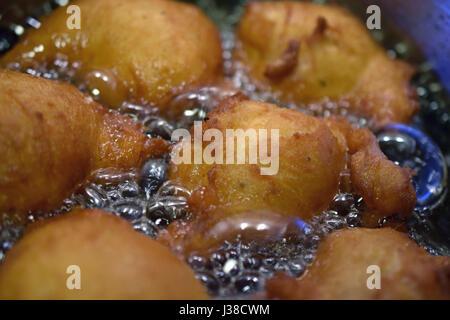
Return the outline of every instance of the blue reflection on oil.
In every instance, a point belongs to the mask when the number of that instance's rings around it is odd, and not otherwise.
[[[389,158],[402,166],[406,165],[417,173],[413,178],[414,185],[417,195],[416,211],[422,212],[433,208],[440,204],[446,192],[447,169],[444,157],[438,146],[427,136],[419,130],[410,126],[399,124],[392,124],[385,127],[378,135],[378,140],[382,149]]]

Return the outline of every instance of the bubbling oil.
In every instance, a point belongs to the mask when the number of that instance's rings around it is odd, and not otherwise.
[[[208,250],[206,254],[193,252],[188,256],[187,261],[197,274],[198,278],[202,281],[212,296],[223,298],[238,298],[250,295],[257,295],[264,287],[265,280],[278,272],[283,272],[294,277],[300,277],[314,258],[318,246],[321,240],[334,230],[350,227],[356,227],[360,224],[358,207],[362,200],[351,194],[338,194],[334,199],[330,209],[315,217],[307,224],[295,218],[288,218],[271,213],[242,215],[237,218],[232,217],[225,221],[221,221],[210,229],[208,233],[213,233],[217,237],[227,238],[221,244]],[[226,234],[237,234],[231,240]]]
[[[214,298],[238,298],[258,294],[264,287],[265,280],[280,271],[295,277],[300,277],[313,260],[320,241],[335,229],[360,226],[360,214],[364,208],[364,203],[360,196],[348,193],[338,193],[329,208],[308,222],[308,227],[296,233],[285,232],[293,221],[276,218],[264,218],[260,222],[268,227],[267,233],[255,239],[249,239],[239,234],[234,239],[227,239],[204,254],[192,253],[185,259]],[[142,168],[123,172],[108,168],[98,170],[66,200],[61,208],[53,212],[30,212],[25,220],[9,213],[0,217],[0,262],[6,253],[21,236],[25,225],[36,221],[65,213],[75,206],[86,208],[100,208],[130,221],[135,229],[153,238],[175,220],[188,222],[191,215],[187,203],[191,192],[167,179],[168,158],[150,159]],[[217,22],[222,31],[224,70],[227,77],[233,84],[234,88],[209,87],[185,93],[171,102],[186,109],[181,117],[175,120],[162,117],[155,106],[141,105],[125,101],[117,110],[143,124],[149,137],[160,137],[169,141],[173,130],[179,128],[189,128],[195,120],[204,120],[207,113],[213,109],[220,99],[241,90],[252,99],[270,102],[317,116],[325,117],[334,114],[345,116],[356,125],[362,127],[367,126],[367,120],[354,117],[348,113],[345,102],[337,104],[326,100],[308,109],[301,105],[280,104],[277,93],[258,89],[247,76],[243,67],[231,59],[234,42],[233,27],[238,20],[245,1],[241,1],[231,9],[210,1],[197,0],[197,4]],[[414,81],[422,107],[420,115],[414,119],[414,125],[431,133],[436,140],[446,147],[445,151],[449,160],[450,142],[442,133],[443,128],[450,128],[448,101],[438,80],[429,64],[423,62]],[[450,226],[446,229],[444,210],[450,207],[449,197],[433,216],[415,213],[410,222],[409,235],[433,254],[450,254],[445,244],[446,240],[437,236],[436,228],[441,228],[447,236],[450,232]],[[56,60],[48,64],[37,65],[25,70],[18,64],[10,64],[8,68],[55,80],[60,80],[74,83],[74,77],[81,62],[69,61],[65,55],[58,55]],[[379,141],[384,141],[387,153],[391,152],[393,157],[408,157],[408,166],[420,171],[422,165],[420,152],[412,150],[405,136],[404,144],[390,145],[390,136],[382,136]],[[80,90],[97,98],[103,85],[108,85],[108,74],[100,71],[92,73],[91,82],[76,84]],[[409,58],[408,48],[403,39],[392,44],[383,41],[388,37],[379,32],[373,35],[383,43],[392,57]],[[15,23],[9,27],[16,33],[2,39],[0,50],[7,51],[24,31]]]

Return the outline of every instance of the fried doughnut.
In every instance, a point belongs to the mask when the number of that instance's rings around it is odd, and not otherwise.
[[[0,267],[0,299],[208,299],[208,294],[189,267],[165,247],[144,235],[135,231],[129,223],[111,214],[98,210],[75,210],[65,215],[43,221],[43,225],[31,228],[7,254],[3,263]],[[71,264],[80,267],[80,289],[68,289],[66,284],[70,275],[66,271]]]
[[[383,48],[373,40],[363,24],[347,10],[336,6],[294,2],[268,2],[255,2],[248,4],[237,30],[237,42],[234,55],[257,85],[263,89],[269,89],[278,94],[283,101],[305,105],[326,103],[330,101],[343,105],[348,105],[349,110],[358,116],[368,118],[374,127],[394,122],[408,123],[418,108],[418,104],[412,96],[413,92],[409,82],[415,71],[413,67],[402,61],[390,59]]]
[[[0,211],[22,213],[32,210],[48,211],[59,208],[63,199],[72,193],[77,184],[81,183],[93,170],[111,167],[122,169],[139,168],[149,157],[162,155],[166,150],[167,143],[159,139],[148,139],[143,132],[143,128],[131,119],[114,111],[108,111],[70,85],[7,70],[0,70]]]
[[[56,68],[61,62],[68,63],[72,73],[66,75],[74,84],[84,86],[88,92],[92,92],[101,104],[113,108],[119,107],[124,101],[157,108],[164,114],[169,115],[180,110],[166,110],[165,106],[176,94],[190,88],[208,84],[222,74],[222,58],[220,38],[214,25],[199,9],[192,5],[173,1],[149,0],[77,0],[69,4],[79,6],[81,13],[81,29],[69,30],[66,24],[69,17],[65,7],[58,8],[47,17],[42,19],[42,26],[37,30],[30,30],[16,46],[0,59],[0,66],[25,71],[29,68],[46,72]]]
[[[225,138],[227,129],[241,129],[245,131],[249,129],[267,129],[267,137],[263,137],[263,142],[271,153],[271,129],[279,130],[279,165],[278,172],[272,175],[262,175],[261,169],[268,166],[262,164],[259,154],[257,164],[249,164],[248,157],[251,142],[245,145],[246,164],[222,164],[195,164],[192,160],[190,164],[182,163],[177,165],[172,161],[169,170],[169,179],[180,182],[186,189],[193,190],[190,205],[194,212],[222,211],[230,214],[245,211],[270,210],[291,216],[297,216],[307,219],[326,208],[338,191],[340,174],[345,169],[346,161],[346,151],[323,120],[291,110],[279,108],[271,104],[247,100],[239,101],[240,97],[234,97],[221,105],[207,116],[208,120],[203,123],[203,130],[214,129],[220,130]],[[177,153],[182,147],[182,142],[172,151]],[[234,154],[238,154],[236,143]]]
[[[214,236],[208,233],[217,223],[232,216],[258,215],[262,212],[271,212],[285,216],[300,218],[307,221],[329,207],[335,195],[339,192],[352,192],[363,196],[367,207],[364,222],[371,226],[381,219],[397,214],[407,218],[411,213],[416,201],[416,194],[411,182],[411,173],[409,169],[399,167],[387,159],[380,150],[375,137],[369,130],[353,128],[347,120],[339,118],[318,119],[292,110],[279,108],[271,104],[247,100],[243,97],[235,96],[223,102],[214,112],[207,116],[208,120],[203,123],[203,130],[216,129],[226,136],[227,129],[256,129],[279,129],[279,171],[273,175],[260,175],[264,165],[248,163],[248,153],[252,142],[246,143],[245,148],[247,163],[243,164],[194,163],[192,157],[190,163],[175,163],[173,156],[182,152],[183,147],[189,140],[180,141],[172,151],[172,159],[169,169],[169,178],[192,192],[188,201],[190,209],[195,216],[194,221],[186,225],[176,223],[168,227],[168,234],[162,235],[160,239],[175,249],[181,247],[188,251],[210,246],[214,241]],[[269,150],[271,142],[267,139],[262,141]],[[203,143],[203,152],[209,147],[208,143]],[[261,148],[261,141],[257,142],[257,149]],[[346,180],[349,173],[350,181]]]
[[[267,281],[266,290],[269,298],[288,299],[450,299],[450,258],[432,256],[405,235],[390,228],[374,229],[362,229],[349,229],[336,231],[329,235],[320,245],[314,262],[299,280],[281,274]],[[369,266],[378,266],[380,270],[380,289],[368,289],[368,279],[374,271],[367,271]]]

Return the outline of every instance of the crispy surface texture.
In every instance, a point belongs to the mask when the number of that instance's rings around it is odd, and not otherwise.
[[[411,182],[411,171],[398,166],[388,160],[380,150],[375,137],[369,130],[353,128],[346,119],[338,118],[319,119],[291,110],[279,108],[271,104],[247,100],[243,97],[235,96],[225,101],[213,112],[208,115],[208,120],[203,123],[203,132],[212,128],[221,131],[226,141],[226,129],[268,129],[268,138],[272,129],[279,129],[279,171],[273,175],[261,175],[261,168],[267,165],[249,163],[248,154],[252,142],[245,144],[246,164],[210,164],[195,164],[191,155],[191,164],[182,163],[176,164],[173,160],[174,154],[181,154],[186,141],[179,142],[172,150],[172,161],[169,168],[169,178],[192,192],[189,201],[190,210],[194,213],[194,221],[188,224],[176,223],[169,226],[168,233],[160,235],[173,248],[183,247],[188,251],[211,246],[215,241],[214,236],[208,233],[217,223],[232,216],[257,215],[270,212],[290,217],[297,217],[307,221],[329,207],[334,196],[339,192],[352,192],[362,195],[366,203],[367,208],[365,213],[367,225],[377,225],[381,219],[395,215],[407,218],[411,213],[416,201],[416,194]],[[263,143],[272,153],[270,141],[262,139]],[[209,142],[203,142],[203,152],[209,147]],[[261,143],[256,139],[257,148],[261,149]],[[224,155],[227,148],[224,144]],[[191,142],[191,149],[195,148]]]
[[[69,76],[74,84],[83,84],[90,93],[94,89],[99,89],[98,101],[105,106],[117,108],[125,101],[145,105],[158,107],[161,112],[170,114],[174,111],[165,110],[165,105],[176,93],[188,88],[207,84],[221,74],[222,62],[221,45],[219,35],[214,25],[201,10],[192,5],[173,1],[151,0],[77,0],[69,4],[79,6],[81,11],[81,29],[69,30],[66,23],[69,16],[66,12],[67,7],[60,7],[43,19],[41,29],[29,31],[20,42],[0,60],[0,66],[15,68],[13,63],[20,63],[20,72],[32,67],[38,70],[51,70],[59,60],[79,64],[74,68],[74,74]]]
[[[281,274],[269,280],[266,286],[267,293],[270,298],[287,299],[409,299],[450,299],[450,257],[433,257],[405,235],[389,228],[377,229],[361,229],[336,230],[321,243],[315,260],[304,276],[297,280]],[[367,273],[367,268],[372,265],[379,265],[381,278],[381,289],[375,289],[371,290],[367,288],[367,280],[374,272]]]
[[[0,211],[21,213],[30,210],[39,210],[46,211],[56,209],[61,205],[61,201],[72,193],[77,184],[82,182],[93,170],[110,167],[121,169],[139,168],[149,157],[162,155],[166,150],[167,143],[159,139],[148,139],[140,126],[131,119],[114,111],[108,111],[80,92],[73,86],[6,70],[0,70],[0,156]]]
[[[248,4],[237,30],[237,43],[234,56],[244,67],[257,85],[264,89],[269,88],[280,95],[282,100],[299,104],[326,103],[330,100],[347,106],[353,114],[370,119],[374,127],[394,122],[408,123],[418,108],[418,104],[413,98],[409,82],[415,71],[413,67],[404,62],[390,59],[383,48],[372,39],[365,26],[347,10],[334,5],[320,5],[287,1],[269,2],[255,2]]]
[[[129,223],[113,215],[100,210],[75,210],[66,215],[46,220],[42,226],[32,227],[8,254],[0,268],[0,299],[209,299],[206,291],[187,264],[174,255],[170,250],[144,235],[135,231]],[[67,278],[71,275],[65,272],[70,265],[80,266],[81,282],[81,290],[69,290],[66,286]]]
[[[177,165],[172,162],[169,171],[169,179],[177,180],[188,189],[193,191],[190,204],[194,211],[225,211],[231,214],[244,211],[271,210],[285,215],[296,216],[308,219],[326,207],[338,190],[339,184],[339,175],[345,168],[345,151],[326,124],[319,119],[291,110],[279,108],[272,104],[246,100],[241,101],[230,99],[213,112],[208,115],[209,120],[203,123],[203,130],[216,129],[221,131],[226,141],[226,129],[241,129],[245,131],[249,129],[267,129],[267,137],[262,138],[263,143],[271,153],[271,129],[279,130],[279,169],[275,175],[261,175],[261,169],[270,166],[261,164],[259,155],[257,164],[250,164],[248,159],[250,142],[247,141],[245,148],[246,164],[237,164],[236,156],[233,164],[225,164],[226,145],[224,141],[224,164],[181,164]],[[244,150],[238,150],[235,143],[235,155]],[[252,141],[260,146],[258,133],[258,140]],[[204,149],[210,143],[204,142]]]

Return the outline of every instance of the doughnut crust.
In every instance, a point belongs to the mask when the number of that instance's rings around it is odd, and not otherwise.
[[[44,221],[43,225],[32,227],[7,254],[3,263],[0,267],[0,299],[206,299],[210,298],[187,264],[173,254],[170,250],[144,235],[136,232],[128,222],[111,214],[98,210],[75,210],[65,215]],[[80,267],[80,290],[67,288],[66,283],[71,273],[65,272],[71,264]]]
[[[315,260],[304,275],[298,281],[281,274],[267,281],[266,290],[269,298],[288,299],[364,299],[450,299],[450,257],[433,257],[405,235],[390,228],[374,229],[366,229],[360,228],[335,231],[326,238],[320,245]],[[368,289],[367,281],[374,271],[367,272],[367,268],[374,265],[380,267],[380,289]]]
[[[66,75],[72,83],[85,87],[88,92],[97,89],[96,98],[102,105],[117,109],[124,101],[156,108],[161,112],[171,116],[171,111],[165,109],[167,103],[178,93],[189,88],[205,85],[214,80],[221,75],[222,61],[221,45],[219,35],[214,25],[199,9],[192,5],[173,1],[151,0],[77,0],[69,4],[79,6],[81,13],[81,28],[69,30],[66,23],[69,16],[66,12],[67,7],[60,7],[42,20],[42,26],[37,30],[30,30],[15,47],[0,59],[0,66],[24,71],[29,68],[45,71],[53,69],[63,61],[68,61],[70,73]],[[19,63],[18,69],[14,63]]]
[[[303,2],[291,2],[287,1],[273,2],[268,1],[248,3],[237,30],[237,43],[234,55],[257,85],[263,89],[271,89],[285,102],[294,102],[307,107],[312,104],[319,105],[334,102],[338,105],[344,105],[355,115],[369,119],[373,128],[395,122],[408,123],[419,107],[415,100],[409,82],[415,71],[413,67],[402,61],[390,59],[383,48],[372,39],[365,26],[347,10],[333,5],[320,5]]]
[[[217,109],[208,115],[208,120],[202,124],[203,130],[217,129],[226,137],[228,129],[256,130],[258,134],[257,146],[266,145],[269,152],[276,153],[271,148],[271,130],[279,130],[279,169],[274,175],[263,175],[261,169],[269,166],[262,164],[259,154],[257,164],[249,164],[249,150],[252,142],[247,142],[245,147],[246,157],[246,164],[237,164],[237,157],[233,164],[215,164],[194,164],[176,164],[172,161],[169,170],[169,179],[177,181],[193,192],[189,203],[194,212],[226,212],[230,214],[245,211],[270,210],[288,216],[299,216],[304,219],[308,219],[325,208],[338,191],[340,174],[344,170],[346,162],[346,151],[325,123],[319,119],[291,110],[279,108],[271,104],[247,100],[239,101],[240,97],[235,97],[225,102]],[[259,129],[267,129],[267,135],[260,144]],[[241,152],[237,149],[238,141],[235,145],[235,154]],[[174,150],[178,152],[177,147],[183,147],[179,144]],[[227,150],[224,144],[224,157]]]
[[[73,192],[75,187],[85,179],[93,170],[111,167],[119,169],[139,168],[148,158],[161,155],[166,151],[167,143],[159,139],[148,139],[143,132],[143,128],[131,119],[116,112],[105,109],[70,85],[7,70],[0,70],[0,211],[22,213],[32,210],[48,211],[59,208],[61,202]]]

